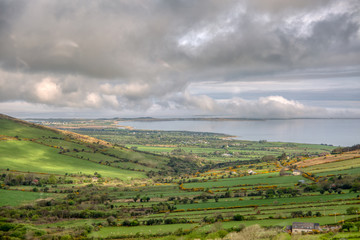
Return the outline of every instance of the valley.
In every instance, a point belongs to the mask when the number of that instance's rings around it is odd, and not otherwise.
[[[334,147],[329,145],[238,140],[224,134],[196,132],[119,129],[113,120],[57,120],[41,121],[41,125],[1,115],[0,120],[0,217],[0,235],[7,239],[218,239],[243,234],[258,227],[256,239],[294,239],[283,229],[294,222],[317,222],[324,228],[336,228],[333,239],[359,235],[358,207],[360,203],[360,157],[358,145],[351,148]],[[326,232],[315,231],[310,235],[305,235],[306,239],[326,239]]]

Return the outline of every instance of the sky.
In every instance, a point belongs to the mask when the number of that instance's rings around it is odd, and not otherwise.
[[[193,0],[134,0],[128,1],[64,0],[58,1],[36,0],[0,0],[0,112],[17,117],[43,118],[60,117],[66,118],[139,117],[172,117],[215,116],[247,118],[287,118],[360,117],[360,0],[274,0],[270,1],[256,0]]]

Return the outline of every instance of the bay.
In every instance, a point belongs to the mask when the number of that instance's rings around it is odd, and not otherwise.
[[[135,129],[152,130],[175,131],[185,131],[206,132],[221,133],[231,135],[236,139],[257,141],[261,140],[285,142],[307,143],[320,144],[327,144],[337,146],[351,146],[356,144],[360,144],[360,119],[288,119],[272,120],[219,120],[215,121],[207,120],[185,120],[153,121],[132,121],[120,122],[119,125],[126,126],[130,126]]]

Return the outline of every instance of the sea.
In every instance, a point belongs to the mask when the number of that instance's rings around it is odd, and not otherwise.
[[[300,143],[323,144],[338,146],[352,146],[360,143],[360,119],[271,119],[267,120],[185,120],[153,121],[128,121],[118,122],[122,126],[129,126],[138,130],[152,130],[175,131],[182,131],[205,132],[220,133],[230,135],[239,140],[249,140],[256,141],[263,140],[279,142],[293,142]]]

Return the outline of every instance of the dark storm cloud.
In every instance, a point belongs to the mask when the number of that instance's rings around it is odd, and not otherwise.
[[[335,68],[337,73],[347,77],[351,68],[351,77],[359,77],[360,57],[360,4],[357,0],[335,1],[290,1],[286,0],[264,1],[257,0],[247,1],[207,1],[203,0],[193,1],[140,1],[44,1],[12,1],[0,0],[0,98],[1,102],[22,100],[32,103],[43,103],[50,106],[124,109],[191,108],[212,112],[220,112],[224,105],[204,94],[200,96],[191,95],[189,89],[192,83],[212,80],[217,81],[254,81],[278,78],[279,81],[291,81],[296,78],[316,80],[319,76],[313,72],[321,72],[323,78],[331,76]],[[275,107],[273,113],[280,114],[282,106],[290,106],[285,98],[269,98],[271,103],[259,99],[257,106],[237,97],[225,105],[256,107]]]

